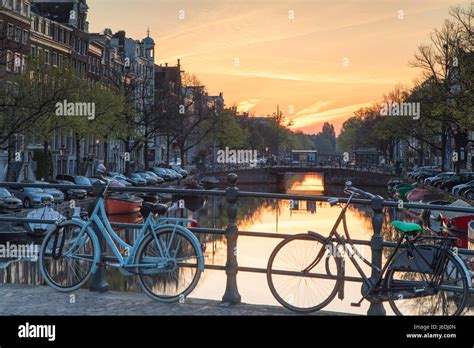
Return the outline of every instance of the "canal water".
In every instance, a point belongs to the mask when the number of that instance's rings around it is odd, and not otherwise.
[[[295,234],[314,231],[326,236],[329,233],[341,210],[339,206],[331,207],[327,204],[302,201],[293,202],[258,199],[240,199],[238,203],[238,214],[237,221],[240,231],[247,231],[282,234]],[[238,242],[237,254],[239,265],[243,267],[266,268],[270,253],[282,239],[247,237],[240,236]],[[187,205],[190,210],[178,212],[178,216],[193,218],[199,221],[200,227],[225,228],[227,224],[227,204],[224,198],[208,197],[205,201]],[[278,192],[320,196],[343,196],[342,187],[324,187],[322,174],[290,174],[286,175],[285,192]],[[244,303],[279,305],[273,297],[268,287],[265,274],[240,272],[237,277],[239,291]],[[226,276],[224,271],[206,270],[191,297],[198,298],[220,300],[225,292]],[[0,283],[42,284],[36,262],[24,261],[11,266],[5,271],[0,271]],[[351,206],[347,215],[350,232],[353,239],[370,240],[372,233],[371,208],[359,206]],[[360,301],[361,284],[346,282],[345,297],[343,302],[336,298],[326,309],[330,311],[360,314],[367,314],[368,304],[365,300],[360,308],[351,307],[349,303]],[[223,236],[207,235],[199,237],[206,245],[205,255],[207,264],[226,265],[226,241]],[[117,270],[107,270],[107,280],[112,290],[137,292],[141,290],[135,278],[125,278]],[[238,187],[244,191],[276,192],[276,187],[258,185]],[[385,240],[394,240],[387,215],[382,231]],[[359,252],[369,260],[371,255],[368,247],[359,246]],[[382,188],[361,187],[366,190],[376,194],[386,194]],[[346,275],[358,275],[353,266],[348,259]],[[370,276],[370,269],[361,263],[366,274]],[[125,239],[131,238],[128,232],[122,232]]]

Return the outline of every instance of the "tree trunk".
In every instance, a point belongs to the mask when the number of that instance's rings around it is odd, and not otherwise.
[[[109,171],[108,162],[108,141],[107,137],[104,137],[104,165]]]
[[[149,150],[148,141],[146,138],[143,144],[144,144],[144,156],[143,154],[144,160],[144,169],[147,170],[149,169],[149,163],[148,152]]]
[[[166,152],[167,150],[166,159],[166,164],[169,164],[170,162],[170,150],[171,142],[171,138],[168,134],[167,136],[167,145]]]
[[[179,146],[180,148],[181,164],[182,168],[183,167],[187,164],[185,153],[186,155],[185,147],[184,143]]]
[[[43,145],[44,158],[45,162],[45,178],[48,182],[50,179],[50,167],[49,148],[49,142],[47,141],[45,141]]]
[[[75,142],[76,150],[75,148],[76,162],[76,169],[75,171],[76,175],[80,175],[82,173],[80,172],[81,166],[81,156],[80,158],[81,150],[81,140],[77,133],[76,135],[75,133]],[[85,174],[84,172],[83,174]]]
[[[446,170],[446,154],[447,140],[446,129],[444,123],[442,127],[441,142],[441,151],[442,163],[441,168],[442,172],[445,172]]]

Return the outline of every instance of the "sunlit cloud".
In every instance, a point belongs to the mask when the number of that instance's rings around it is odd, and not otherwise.
[[[248,112],[257,106],[257,104],[261,101],[258,99],[252,99],[248,100],[242,101],[237,105],[237,110],[240,112]]]
[[[331,121],[346,119],[354,115],[354,112],[361,108],[369,106],[373,103],[369,102],[348,105],[341,107],[329,108],[327,107],[334,103],[329,101],[327,102],[318,102],[309,107],[298,112],[292,117],[293,123],[293,129],[298,130],[308,130],[311,126],[320,124],[326,122],[333,122]]]

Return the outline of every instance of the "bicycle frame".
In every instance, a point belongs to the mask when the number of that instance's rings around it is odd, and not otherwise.
[[[402,235],[398,240],[394,250],[382,268],[377,267],[367,260],[359,253],[352,240],[347,226],[346,213],[351,202],[355,194],[352,192],[346,204],[343,208],[331,231],[327,240],[332,241],[334,240],[346,250],[346,245],[349,244],[353,252],[348,253],[349,258],[359,274],[367,288],[367,295],[374,291],[380,291],[387,290],[382,286],[381,286],[388,269],[394,259],[404,240],[406,240],[406,249],[413,254],[418,253],[425,263],[429,263],[420,253],[414,245],[414,242],[420,238],[416,238],[413,242],[409,240],[406,235]],[[355,255],[372,269],[379,272],[377,279],[373,283],[363,270],[355,257]],[[327,251],[323,248],[312,264],[306,268],[303,272],[308,272],[317,265]],[[344,232],[344,236],[341,236],[337,230],[341,223],[342,221]],[[445,255],[439,260],[437,260],[437,267],[439,268],[444,262],[446,255]],[[466,275],[469,273],[462,260],[460,263],[463,267]],[[406,290],[412,290],[413,286],[407,283]],[[436,276],[432,281],[436,282],[440,278]],[[438,268],[434,274],[437,275],[440,273]],[[453,255],[455,258],[459,259],[459,256]],[[471,279],[469,275],[467,279]],[[422,237],[426,239],[428,237]]]
[[[122,240],[112,227],[107,217],[105,209],[104,198],[100,197],[88,222],[74,217],[72,221],[81,225],[82,227],[73,245],[65,256],[70,256],[81,245],[77,245],[80,241],[86,230],[94,236],[93,224],[97,225],[97,230],[104,237],[105,241],[110,247],[115,258],[118,263],[107,263],[107,265],[118,268],[129,268],[152,267],[164,268],[170,257],[169,250],[171,243],[167,246],[163,246],[156,233],[157,228],[161,228],[168,227],[173,229],[171,240],[173,240],[177,229],[183,230],[184,229],[180,224],[193,221],[189,219],[171,218],[161,218],[155,219],[152,214],[149,215],[139,233],[133,246],[128,244]],[[156,264],[146,263],[148,264],[134,264],[133,261],[135,259],[137,250],[143,240],[147,235],[148,230],[151,233],[157,242],[158,250],[163,257],[152,258],[156,260]],[[121,247],[126,250],[128,255],[124,257],[118,248],[116,243]],[[98,263],[101,255],[97,255],[95,262]],[[167,224],[168,220],[175,224]],[[191,234],[194,238],[195,242],[198,240]]]
[[[369,292],[380,285],[387,270],[388,266],[392,261],[397,251],[400,247],[405,237],[403,236],[399,239],[394,251],[389,258],[382,269],[374,265],[360,254],[358,250],[355,246],[350,236],[347,226],[346,213],[351,202],[355,194],[352,192],[349,198],[338,217],[329,235],[328,240],[332,241],[334,236],[337,243],[343,247],[345,251],[348,243],[350,245],[353,252],[348,254],[349,258],[359,274],[360,274],[364,284],[369,288]],[[379,272],[379,277],[374,284],[365,273],[356,259],[355,255],[371,268]],[[321,260],[327,249],[323,249],[312,264],[306,268],[303,272],[309,272]],[[340,235],[337,230],[342,222],[343,223],[344,237]]]

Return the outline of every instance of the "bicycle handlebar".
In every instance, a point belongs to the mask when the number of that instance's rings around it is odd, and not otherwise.
[[[373,199],[377,197],[377,196],[372,194],[372,193],[367,192],[360,189],[358,189],[352,186],[352,182],[348,181],[350,182],[346,182],[345,189],[346,190],[349,192],[362,196],[368,199]]]

